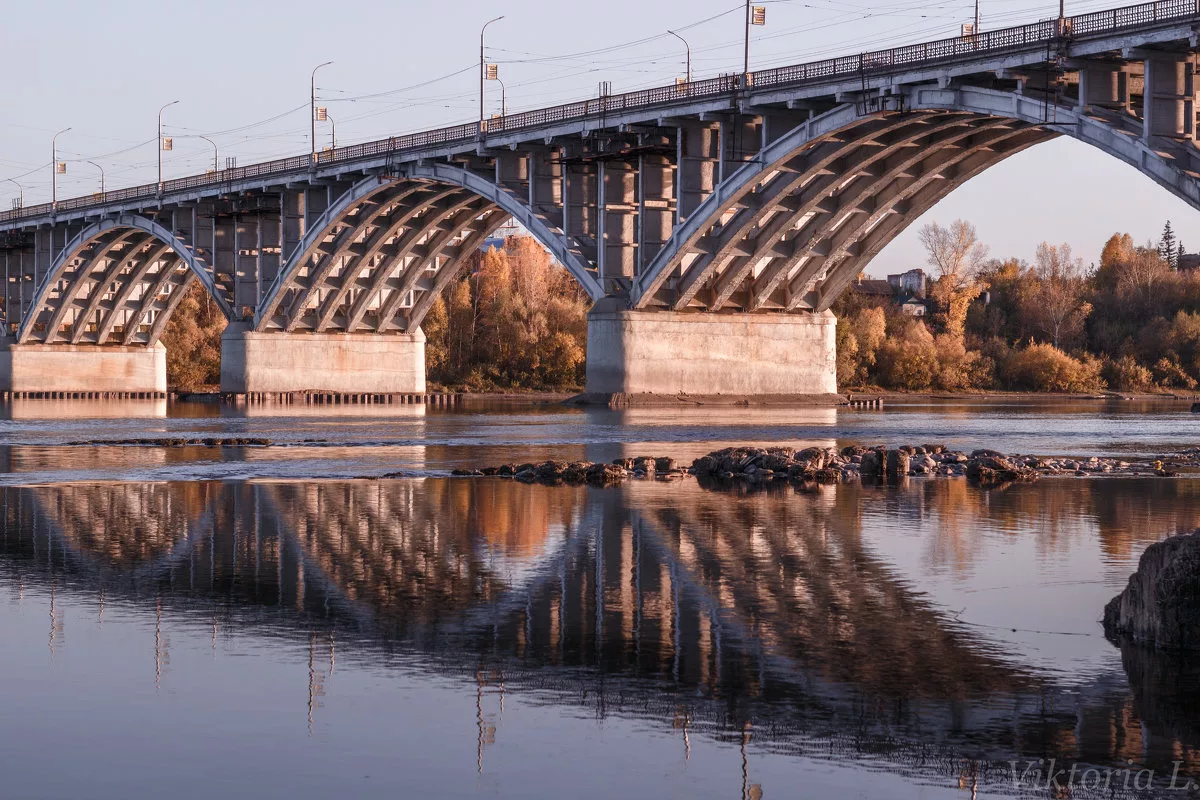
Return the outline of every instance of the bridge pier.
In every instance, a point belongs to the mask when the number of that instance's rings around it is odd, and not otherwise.
[[[622,307],[615,299],[599,301],[588,315],[587,394],[596,397],[606,395],[675,395],[764,397],[832,394],[836,392],[836,320],[831,312],[780,314],[633,311]]]
[[[161,343],[145,346],[74,345],[66,344],[17,344],[10,338],[0,338],[0,393],[22,396],[164,396],[167,390],[166,371],[166,351]]]
[[[220,389],[225,394],[326,392],[336,394],[418,394],[425,392],[425,335],[419,328],[413,334],[374,334],[255,332],[245,323],[231,323],[222,336]]]

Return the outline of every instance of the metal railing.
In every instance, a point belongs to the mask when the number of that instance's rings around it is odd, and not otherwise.
[[[756,89],[824,83],[836,79],[874,76],[905,68],[971,59],[983,55],[1023,49],[1068,37],[1075,39],[1200,16],[1200,0],[1163,0],[1050,20],[987,32],[754,72],[747,75],[749,87]],[[742,75],[725,75],[714,78],[607,96],[489,119],[483,125],[468,123],[404,135],[318,152],[315,166],[360,160],[386,154],[404,156],[434,147],[475,141],[482,133],[505,133],[539,128],[548,125],[701,100],[733,95],[743,89]],[[314,166],[311,156],[307,154],[164,181],[160,187],[164,194],[291,173]],[[160,186],[152,183],[104,193],[100,201],[91,195],[0,212],[0,223],[128,201],[157,198]]]

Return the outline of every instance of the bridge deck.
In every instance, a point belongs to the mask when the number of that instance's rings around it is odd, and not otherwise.
[[[497,146],[565,133],[561,128],[612,127],[675,115],[785,101],[780,92],[793,99],[845,90],[881,89],[890,84],[988,71],[1025,64],[1057,54],[1081,56],[1139,43],[1137,36],[1180,26],[1183,38],[1196,38],[1192,24],[1200,20],[1200,4],[1195,0],[1161,0],[981,33],[752,72],[605,96],[490,119],[402,135],[319,152],[315,165],[307,154],[164,181],[161,186],[153,183],[31,206],[0,213],[0,231],[33,227],[53,219],[81,218],[143,208],[154,203],[281,184],[300,172],[332,175],[469,151],[482,145]]]

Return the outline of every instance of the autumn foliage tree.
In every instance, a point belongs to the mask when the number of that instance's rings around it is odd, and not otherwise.
[[[553,262],[548,253],[530,237],[508,237],[502,250],[492,249],[475,257],[463,276],[438,299],[423,325],[427,338],[427,367],[431,381],[472,391],[524,389],[576,389],[583,384],[586,349],[586,314],[591,301],[565,269]]]
[[[167,352],[167,380],[170,388],[180,391],[205,391],[215,389],[220,382],[220,355],[221,335],[227,324],[225,317],[206,289],[197,281],[193,281],[169,320],[162,337],[162,342]]]

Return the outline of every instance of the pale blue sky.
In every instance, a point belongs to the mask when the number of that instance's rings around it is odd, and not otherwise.
[[[91,1],[5,2],[0,54],[7,75],[4,114],[0,116],[0,176],[23,183],[27,204],[50,199],[50,137],[60,128],[74,128],[59,138],[59,158],[70,163],[59,184],[59,198],[97,190],[99,173],[85,158],[103,166],[109,189],[155,180],[155,115],[162,104],[179,99],[164,115],[166,134],[175,138],[175,151],[163,154],[166,178],[200,172],[212,163],[212,147],[195,134],[207,134],[217,142],[221,157],[236,156],[239,164],[308,151],[309,71],[322,60],[336,62],[318,72],[318,96],[335,120],[340,145],[474,119],[477,115],[479,25],[494,16],[507,16],[488,30],[488,61],[499,62],[511,112],[593,95],[600,80],[610,80],[615,92],[668,83],[684,71],[683,45],[664,31],[675,27],[691,42],[696,77],[740,71],[744,7],[733,0],[608,0],[604,3],[503,0],[316,2],[311,0]],[[1038,241],[1065,241],[1090,262],[1113,231],[1128,231],[1139,241],[1155,237],[1170,217],[1184,242],[1200,249],[1198,214],[1131,168],[1083,145],[1061,140],[1029,150],[970,182],[932,210],[926,219],[973,221],[994,255],[1031,258]],[[780,65],[952,35],[973,14],[973,3],[906,0],[767,0],[768,26],[754,30],[751,67]],[[985,30],[1054,16],[1058,4],[1022,0],[982,0]],[[924,261],[915,235],[922,219],[879,256],[870,271],[896,271]],[[1094,1],[1068,3],[1069,14],[1121,4]],[[0,180],[0,201],[6,209],[17,187]],[[489,87],[488,112],[500,110],[499,86]],[[329,126],[318,124],[318,145],[328,144]]]

